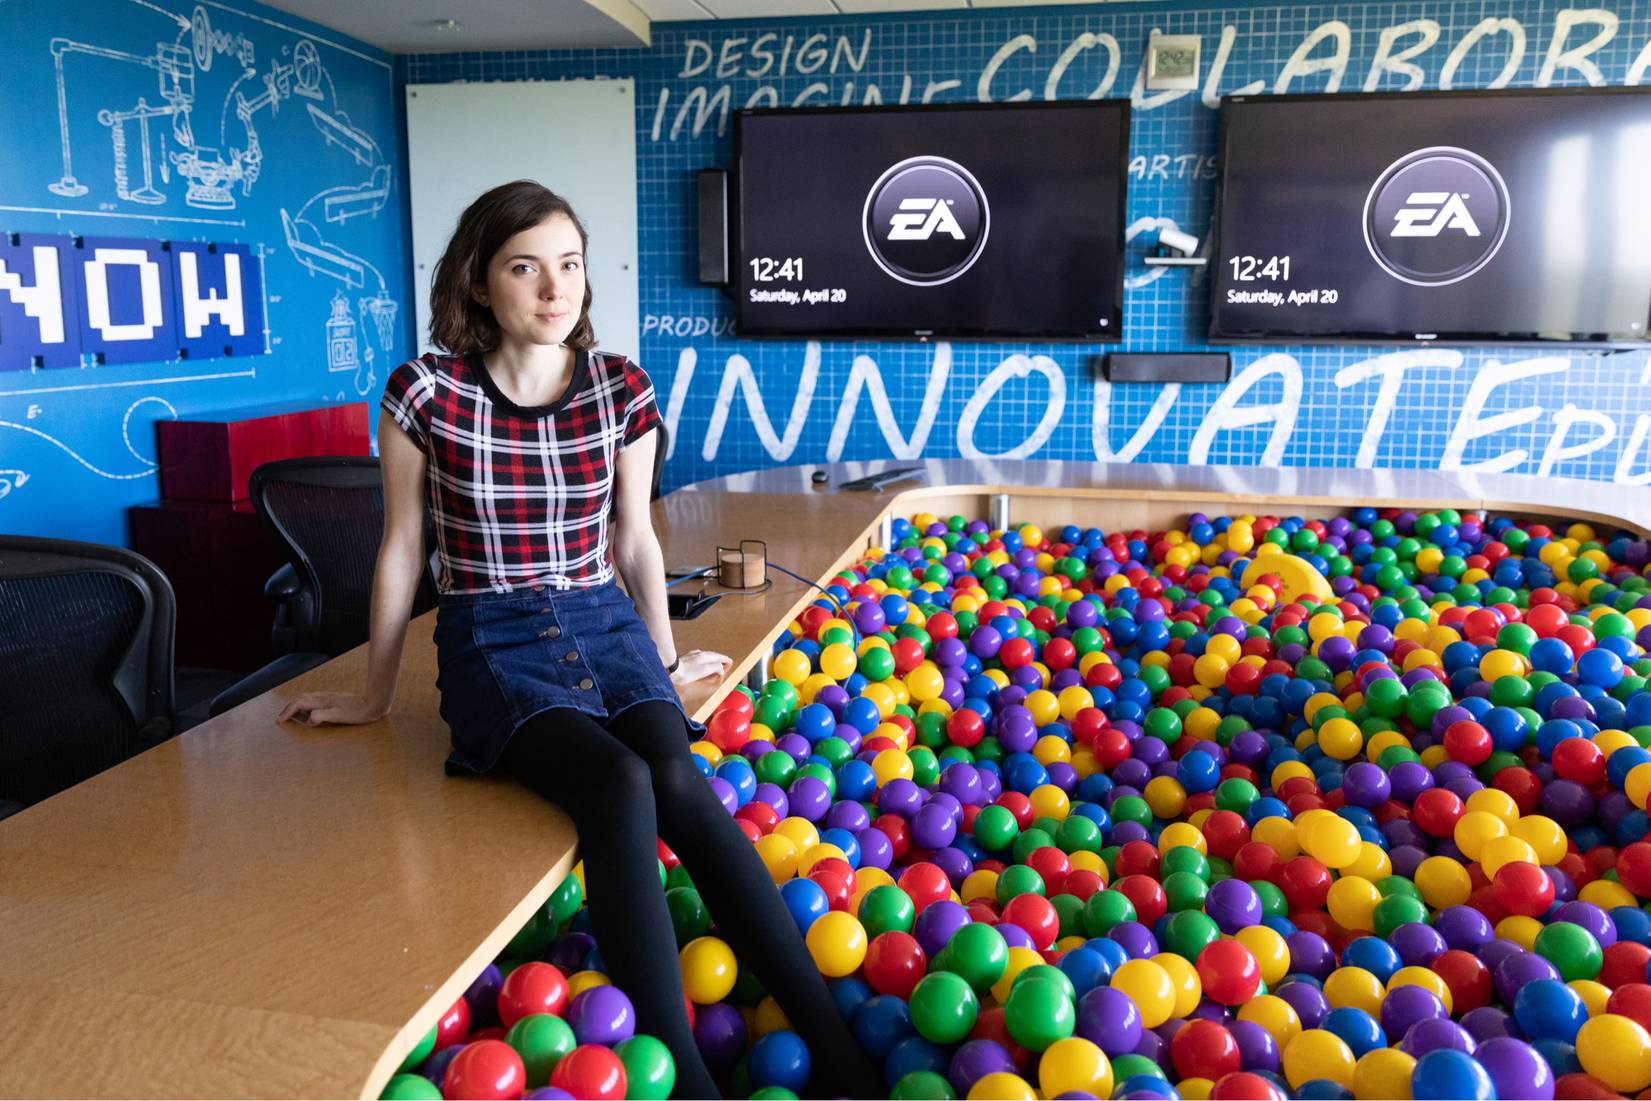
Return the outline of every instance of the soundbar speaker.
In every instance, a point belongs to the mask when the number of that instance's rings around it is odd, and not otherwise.
[[[728,172],[722,168],[701,169],[697,174],[698,226],[698,280],[703,284],[725,286],[730,282],[728,218]]]

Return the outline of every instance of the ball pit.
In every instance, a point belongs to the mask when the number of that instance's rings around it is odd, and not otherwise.
[[[885,1067],[891,1097],[1363,1098],[1626,1097],[1651,1089],[1651,686],[1651,544],[1625,535],[1454,512],[1361,508],[1330,518],[1192,515],[1175,531],[991,530],[983,521],[922,515],[894,522],[893,540],[832,580],[777,642],[762,690],[731,692],[692,749],[704,775],[755,845],[855,1035]],[[603,981],[578,879],[572,876],[385,1090],[385,1096],[667,1096],[673,1072],[662,1044],[636,1032],[628,999]],[[686,873],[661,845],[662,868],[702,1055],[735,1096],[788,1097],[808,1092],[809,1050],[713,927]]]

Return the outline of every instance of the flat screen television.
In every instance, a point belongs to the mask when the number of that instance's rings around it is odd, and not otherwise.
[[[736,113],[734,206],[736,267],[732,281],[738,331],[744,336],[1024,337],[1117,340],[1121,330],[1124,216],[1130,111],[1125,99],[1050,103],[751,110]]]
[[[1270,340],[1635,343],[1647,340],[1651,311],[1651,88],[1231,97],[1222,107],[1218,248],[1212,280],[1211,338],[1219,341]]]

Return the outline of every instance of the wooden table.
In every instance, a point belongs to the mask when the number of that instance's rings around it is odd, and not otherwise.
[[[351,689],[364,681],[364,647],[0,823],[0,1096],[375,1097],[401,1060],[557,885],[575,860],[575,837],[565,816],[507,779],[443,777],[448,738],[434,695],[433,615],[411,623],[393,715],[370,726],[313,730],[272,721],[286,700],[302,690]],[[1166,526],[1194,511],[1326,514],[1364,504],[1499,510],[1537,518],[1584,518],[1651,536],[1651,490],[1591,483],[1449,473],[939,460],[922,463],[922,477],[867,494],[838,491],[834,483],[899,463],[782,468],[686,486],[653,506],[668,565],[709,564],[716,545],[764,538],[772,561],[823,580],[875,543],[887,518],[925,511],[1123,528]],[[762,658],[814,591],[777,573],[773,588],[756,596],[727,596],[695,621],[674,624],[678,648],[716,649],[735,658],[734,677],[684,693],[699,718]],[[814,468],[831,475],[823,489],[809,479]]]

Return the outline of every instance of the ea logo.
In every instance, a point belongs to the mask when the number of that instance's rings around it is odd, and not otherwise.
[[[960,164],[934,155],[905,159],[886,170],[871,187],[863,208],[862,230],[867,249],[878,266],[892,278],[913,286],[935,286],[950,282],[970,269],[984,250],[989,230],[989,206],[983,190],[973,175]]]
[[[1502,175],[1484,158],[1465,149],[1441,146],[1419,149],[1399,158],[1380,174],[1367,196],[1363,217],[1364,238],[1371,255],[1387,273],[1404,282],[1420,286],[1441,286],[1459,282],[1483,268],[1496,254],[1505,239],[1509,224],[1510,198]]]

